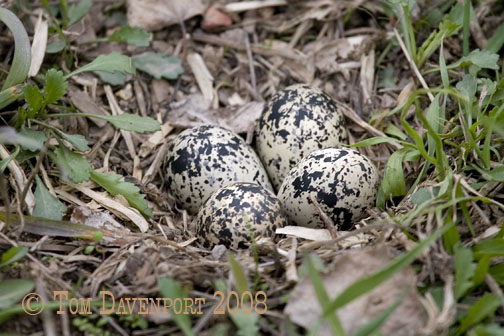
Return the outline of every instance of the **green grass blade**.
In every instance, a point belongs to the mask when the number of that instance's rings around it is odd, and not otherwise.
[[[228,253],[228,259],[235,282],[237,288],[240,295],[241,296],[245,291],[249,291],[249,286],[247,278],[244,271],[243,270],[242,266],[236,260],[231,253]]]
[[[326,311],[330,303],[330,299],[326,291],[322,280],[319,274],[315,268],[313,264],[311,256],[307,256],[306,261],[308,267],[309,275],[311,280],[318,300],[323,310]],[[324,314],[324,317],[327,321],[333,333],[338,336],[340,335],[343,336],[344,332],[340,321],[334,310],[332,313]]]
[[[363,279],[357,281],[348,287],[334,300],[330,304],[324,311],[324,316],[334,313],[338,309],[349,303],[359,297],[372,290],[390,278],[402,269],[414,261],[422,252],[426,248],[436,241],[440,237],[449,229],[453,226],[453,222],[452,224],[446,225],[440,228],[409,251],[398,257],[377,272]]]
[[[375,318],[367,324],[357,330],[352,336],[366,336],[375,335],[381,326],[400,304],[402,301],[406,293],[404,290],[398,297],[392,305],[385,310]]]
[[[504,44],[504,24],[503,22],[495,32],[493,36],[489,39],[487,44],[484,49],[491,52],[496,53],[501,49]]]
[[[7,9],[0,7],[0,21],[4,22],[11,31],[14,37],[15,47],[13,62],[8,75],[2,87],[2,91],[13,86],[24,82],[28,74],[31,63],[31,49],[29,37],[23,25],[16,15]]]

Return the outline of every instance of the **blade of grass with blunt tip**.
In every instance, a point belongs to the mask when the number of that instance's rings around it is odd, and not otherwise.
[[[249,291],[249,286],[247,278],[245,274],[241,265],[236,260],[231,253],[228,253],[228,259],[236,286],[240,295],[240,297],[242,296],[244,292]]]
[[[95,240],[97,235],[107,235],[107,231],[97,229],[93,227],[81,224],[78,224],[67,221],[61,221],[51,220],[43,218],[30,216],[23,216],[24,224],[23,231],[39,235],[43,235],[78,238],[84,239]],[[11,213],[9,217],[11,224],[20,225],[20,218],[18,214]],[[0,220],[5,221],[6,213],[0,213]]]
[[[404,268],[413,262],[424,250],[426,248],[432,244],[453,226],[453,224],[445,225],[437,230],[409,251],[396,258],[380,270],[369,276],[355,282],[344,290],[336,299],[332,301],[326,309],[324,309],[324,317],[334,313],[338,309],[342,307],[359,297],[371,291],[389,279]]]
[[[15,86],[8,88],[0,92],[0,110],[7,106],[22,96],[20,90],[18,86]]]
[[[470,27],[471,0],[464,0],[464,7],[463,28],[463,55],[466,56],[469,54],[469,47]]]
[[[496,53],[501,49],[504,44],[504,24],[503,22],[495,32],[493,36],[489,39],[487,44],[484,49],[491,52]]]
[[[403,290],[396,300],[395,300],[393,304],[381,313],[375,318],[352,334],[352,336],[364,336],[375,335],[378,330],[387,319],[395,310],[399,306],[406,294],[406,290]]]
[[[306,261],[308,268],[310,278],[312,282],[313,287],[321,307],[325,311],[330,303],[330,299],[327,293],[322,280],[319,274],[315,268],[312,261],[312,257],[308,254]],[[335,311],[329,314],[325,314],[324,317],[328,323],[334,335],[340,336],[344,336],[344,331],[340,321]]]
[[[415,148],[411,144],[392,137],[380,136],[376,136],[378,137],[374,137],[360,141],[349,146],[352,147],[362,147],[380,144],[382,143],[397,142],[401,144],[406,147],[411,147]]]
[[[29,37],[23,25],[16,15],[7,9],[0,7],[0,19],[11,31],[14,37],[15,47],[13,61],[7,77],[2,87],[2,91],[6,89],[21,83],[24,82],[28,74],[31,63],[31,49]]]

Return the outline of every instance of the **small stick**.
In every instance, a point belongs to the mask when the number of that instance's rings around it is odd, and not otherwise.
[[[244,39],[246,51],[249,63],[249,67],[250,75],[253,91],[257,94],[256,75],[255,77],[254,61],[251,49],[248,33],[244,30]]]
[[[326,227],[330,233],[332,238],[335,239],[339,236],[334,223],[330,217],[322,210],[320,205],[319,203],[313,195],[310,195],[309,198],[310,200],[317,210],[320,216]]]
[[[394,34],[399,43],[400,46],[406,58],[409,63],[411,68],[417,77],[424,89],[429,90],[429,88],[423,77],[419,71],[416,65],[409,54],[408,53],[404,43],[397,30],[394,27]],[[434,97],[431,92],[427,92],[427,94],[432,103],[433,100],[434,102]]]
[[[38,158],[35,166],[27,180],[26,185],[25,185],[20,198],[21,203],[20,208],[20,209],[22,213],[25,198],[27,193],[30,188],[33,181],[35,177],[38,173],[40,169],[40,166],[47,152],[48,147],[50,138],[48,138],[45,143],[38,156]]]

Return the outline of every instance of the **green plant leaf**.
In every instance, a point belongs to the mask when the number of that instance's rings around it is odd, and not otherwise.
[[[485,240],[477,244],[473,248],[474,254],[476,258],[480,258],[484,256],[504,256],[504,239],[498,238]]]
[[[486,325],[480,324],[472,329],[473,332],[475,336],[504,336],[504,328],[503,328],[497,324],[493,323],[492,324],[488,324]]]
[[[38,235],[45,235],[52,236],[69,237],[93,240],[98,237],[101,231],[93,227],[85,225],[74,223],[67,221],[57,221],[39,217],[27,216],[23,216],[24,226],[24,231]],[[14,213],[10,213],[10,219],[13,224],[20,225],[21,221],[20,216]],[[0,220],[5,221],[6,215],[5,213],[0,213]]]
[[[497,295],[491,294],[485,294],[482,298],[475,303],[469,310],[464,318],[462,318],[457,334],[459,335],[466,331],[470,327],[478,323],[488,316],[492,315],[495,311],[501,304],[501,299]]]
[[[239,310],[234,314],[230,314],[231,319],[238,329],[237,335],[242,336],[255,336],[259,333],[259,328],[257,324],[259,317],[259,315],[254,311],[248,314],[247,314],[240,310]]]
[[[401,141],[395,138],[389,137],[376,136],[378,137],[374,137],[363,140],[353,144],[349,147],[363,147],[375,145],[383,143],[395,142],[399,142]]]
[[[36,143],[20,143],[21,147],[26,150],[33,152],[40,150],[43,146],[46,140],[47,140],[47,136],[45,132],[41,131],[37,131],[30,128],[24,128],[18,133],[21,135],[27,138],[31,139]]]
[[[228,256],[228,260],[238,292],[240,296],[246,291],[249,291],[249,286],[247,278],[245,274],[241,265],[236,260],[230,252],[226,255]]]
[[[30,133],[25,131],[24,134],[16,132],[14,128],[6,126],[2,126],[0,129],[0,144],[15,144],[20,145],[24,148],[30,148],[34,150],[40,150],[43,146],[43,142],[36,138],[32,137],[34,131]]]
[[[306,260],[306,264],[308,268],[309,275],[316,295],[321,307],[326,312],[331,302],[323,283],[323,282],[312,261],[311,256],[307,256]],[[332,312],[324,315],[325,318],[334,334],[339,336],[343,336],[344,332],[340,321],[335,310]],[[314,327],[318,329],[318,324]]]
[[[469,289],[473,286],[473,282],[470,280],[474,275],[477,265],[473,261],[473,254],[471,249],[462,247],[460,244],[457,244],[454,249],[455,255],[455,287],[454,292],[456,300],[457,300],[463,297]]]
[[[68,84],[64,77],[63,72],[55,69],[49,69],[46,74],[45,82],[44,103],[47,105],[56,103],[59,100],[64,96],[67,90]]]
[[[382,188],[385,198],[389,199],[391,195],[392,197],[401,196],[406,194],[406,186],[403,172],[403,168],[402,163],[406,155],[411,149],[406,148],[402,148],[395,152],[390,156],[388,161],[386,167],[382,183]]]
[[[118,42],[122,42],[139,47],[148,47],[150,43],[149,38],[149,33],[138,27],[123,26],[119,30],[115,32],[109,37],[109,41]]]
[[[102,173],[95,171],[90,172],[91,179],[101,186],[106,190],[113,196],[120,194],[124,196],[128,201],[130,205],[141,212],[142,214],[151,218],[153,217],[153,211],[149,208],[144,196],[140,192],[139,188],[133,184],[128,182],[122,182],[119,180],[123,177],[117,174],[108,174]]]
[[[0,91],[0,109],[2,109],[12,103],[17,99],[21,97],[22,96],[21,92],[20,85],[16,86],[14,86],[6,89],[2,91]]]
[[[6,8],[0,7],[0,19],[11,31],[14,37],[14,44],[15,42],[13,61],[11,67],[2,87],[2,91],[24,82],[28,74],[31,63],[31,49],[29,37],[23,25],[16,15]]]
[[[157,79],[165,78],[168,79],[176,79],[179,75],[183,73],[184,71],[181,65],[181,60],[174,56],[167,56],[160,53],[156,53],[148,52],[141,55],[134,57],[134,63],[137,68],[142,71],[148,74]]]
[[[114,116],[100,115],[95,117],[106,120],[112,124],[117,128],[129,131],[133,131],[141,133],[148,132],[154,132],[162,129],[158,121],[149,117],[142,117],[135,114],[131,114],[125,113],[118,115]]]
[[[63,214],[66,212],[66,208],[61,202],[61,201],[49,192],[38,176],[36,176],[36,187],[34,195],[35,196],[36,204],[35,208],[33,212],[33,216],[45,218],[58,221],[62,219]]]
[[[100,55],[94,60],[90,63],[76,70],[65,76],[66,79],[74,75],[85,72],[94,71],[119,72],[125,74],[135,74],[135,69],[132,61],[130,57],[121,54],[117,52],[113,52],[108,55]]]
[[[87,139],[83,136],[79,134],[75,134],[71,135],[63,132],[59,130],[55,130],[61,137],[69,142],[76,148],[80,151],[84,152],[88,150],[89,150],[88,143]]]
[[[340,308],[364,294],[372,290],[390,278],[402,269],[411,263],[421,254],[424,249],[433,243],[449,229],[453,226],[453,222],[440,228],[415,246],[412,249],[396,258],[388,264],[373,274],[365,278],[358,280],[348,287],[334,300],[330,304],[324,311],[324,316],[331,314]]]
[[[411,196],[411,200],[412,204],[419,206],[424,203],[431,200],[436,197],[437,197],[439,193],[440,187],[426,187],[418,189],[415,193],[414,192]]]
[[[465,95],[470,103],[473,101],[476,93],[477,87],[477,80],[475,76],[471,74],[465,74],[463,77],[462,81],[461,81],[456,84],[456,88],[464,95]]]
[[[500,69],[497,63],[499,59],[499,55],[486,50],[474,49],[476,50],[471,51],[468,55],[463,57],[458,61],[454,63],[447,66],[448,69],[452,69],[460,67],[463,67],[471,65],[475,65],[481,68],[486,68],[496,70]]]
[[[46,47],[46,53],[51,54],[59,53],[61,51],[66,47],[66,41],[64,40],[58,40],[51,43],[48,43]]]
[[[48,154],[53,162],[57,164],[61,171],[62,178],[70,178],[73,182],[78,183],[83,182],[89,180],[90,176],[90,172],[92,168],[89,162],[80,154],[74,152],[70,150],[64,146],[61,146],[55,149],[53,153],[49,152]]]
[[[40,110],[43,106],[43,100],[44,102],[43,96],[38,87],[30,84],[31,85],[26,85],[22,90],[30,112],[31,116],[34,117]]]
[[[88,12],[94,3],[90,0],[81,0],[76,3],[68,7],[68,26],[70,26],[82,19]]]
[[[28,293],[33,290],[34,286],[33,281],[17,279],[13,279],[11,280],[4,280],[0,282],[0,309],[4,309],[8,308],[17,302],[21,299]]]
[[[170,278],[163,277],[158,280],[158,286],[162,296],[166,298],[171,298],[173,303],[174,299],[180,298],[183,303],[187,295],[180,285],[177,281]],[[191,322],[188,315],[182,314],[177,314],[173,313],[173,306],[172,309],[172,317],[175,322],[179,328],[183,331],[186,336],[194,336],[191,327]]]
[[[100,79],[100,80],[104,82],[112,85],[123,86],[125,83],[127,76],[124,74],[117,72],[94,71],[93,73],[97,75]]]
[[[501,49],[504,44],[504,23],[501,23],[497,30],[495,31],[493,35],[488,41],[487,45],[485,46],[485,50],[490,51],[488,52],[496,53]]]
[[[27,247],[23,246],[12,246],[12,247],[2,254],[1,260],[0,263],[0,269],[1,269],[21,259],[27,254],[29,250]]]

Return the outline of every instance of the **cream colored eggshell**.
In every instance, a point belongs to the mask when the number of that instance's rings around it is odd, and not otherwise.
[[[181,205],[191,214],[196,214],[200,208],[212,193],[223,187],[236,182],[247,182],[256,183],[268,189],[273,190],[260,160],[251,147],[247,145],[243,139],[230,130],[216,126],[199,126],[181,132],[174,141],[167,156],[167,181],[171,193]]]
[[[290,221],[295,225],[317,228],[321,228],[325,226],[319,215],[317,210],[309,199],[310,195],[314,196],[320,205],[322,210],[331,218],[338,229],[347,230],[351,228],[354,222],[363,218],[366,214],[366,209],[374,205],[378,189],[379,177],[377,170],[369,159],[356,150],[349,148],[331,148],[316,151],[309,155],[293,168],[283,182],[279,190],[278,197],[282,203]]]
[[[287,222],[285,214],[279,201],[273,192],[253,183],[236,183],[220,189],[211,196],[200,210],[196,218],[196,234],[200,246],[209,249],[219,244],[234,248],[248,248],[251,243],[251,232],[257,239],[259,235],[266,238],[274,236],[276,229],[285,226]]]
[[[273,185],[276,191],[291,169],[302,159],[313,151],[325,148],[334,147],[347,142],[347,135],[344,117],[330,96],[319,90],[305,84],[296,84],[276,93],[265,106],[255,131],[255,148],[265,167]]]

